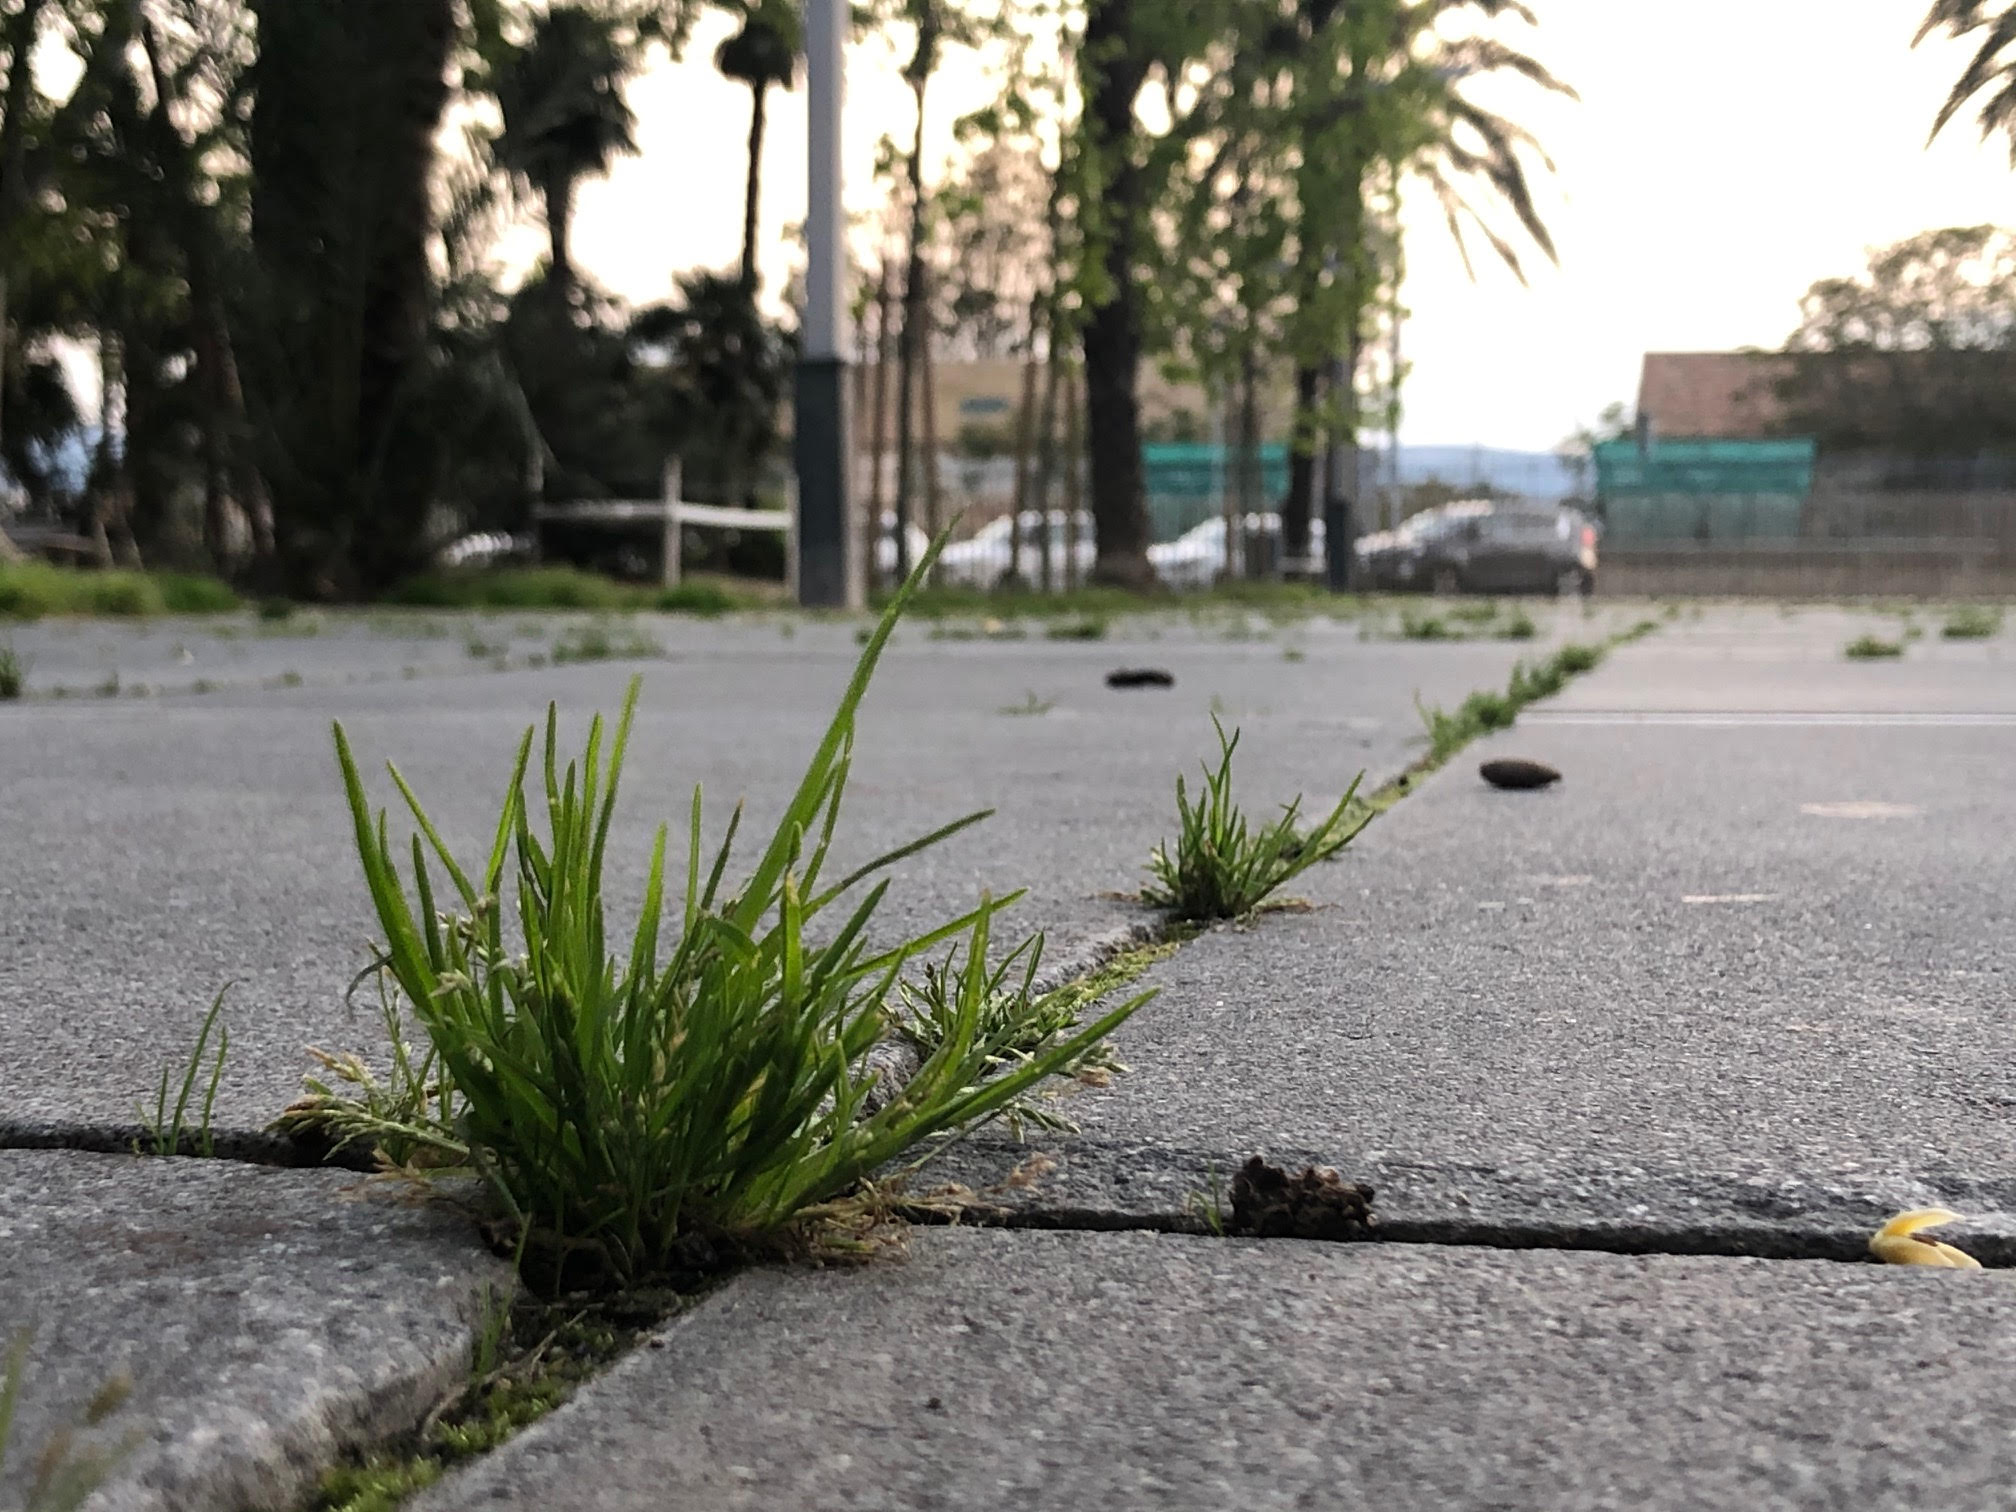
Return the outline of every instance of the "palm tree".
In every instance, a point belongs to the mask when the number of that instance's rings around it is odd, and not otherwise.
[[[615,155],[635,153],[634,118],[622,91],[637,62],[634,50],[625,46],[610,18],[577,6],[558,6],[540,15],[526,44],[508,51],[495,70],[492,85],[503,116],[503,129],[493,145],[498,161],[519,183],[530,188],[543,202],[550,243],[549,284],[556,298],[566,300],[576,281],[568,247],[575,187],[582,178],[605,173]]]
[[[753,99],[748,145],[741,267],[741,280],[752,290],[757,284],[756,243],[761,164],[766,120],[766,98],[769,87],[791,88],[795,74],[799,30],[798,17],[787,0],[756,0],[744,15],[741,29],[721,45],[716,54],[716,66],[725,77],[748,85]]]
[[[1985,0],[1935,0],[1913,41],[1914,48],[1933,32],[1943,29],[1953,40],[1987,28],[1973,59],[1951,90],[1936,118],[1931,133],[1934,138],[1975,94],[1988,93],[1978,117],[1983,141],[1998,130],[2012,131],[2012,163],[2016,163],[2016,57],[2005,58],[2001,55],[2016,47],[2016,6],[2007,7],[1994,15]]]

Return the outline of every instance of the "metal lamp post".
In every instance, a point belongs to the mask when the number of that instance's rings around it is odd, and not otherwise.
[[[807,288],[795,392],[794,443],[797,490],[798,597],[804,606],[860,607],[865,587],[849,526],[851,433],[846,399],[845,310],[846,245],[842,196],[841,138],[845,42],[849,13],[848,0],[806,0],[804,21],[809,125],[809,191],[806,224]]]

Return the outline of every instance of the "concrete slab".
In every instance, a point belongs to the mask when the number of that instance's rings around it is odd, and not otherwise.
[[[684,621],[665,661],[171,699],[33,703],[7,709],[0,725],[0,945],[12,967],[0,987],[0,1124],[130,1120],[167,1059],[185,1054],[212,994],[229,981],[232,1058],[218,1104],[222,1123],[261,1125],[296,1093],[305,1045],[367,1049],[379,1041],[374,1000],[343,1001],[372,932],[330,751],[329,720],[341,718],[367,764],[393,755],[458,846],[482,848],[518,734],[556,699],[574,738],[592,709],[614,711],[633,670],[647,682],[610,869],[615,897],[635,898],[656,821],[683,823],[695,781],[705,786],[716,836],[736,795],[749,796],[749,837],[775,813],[803,766],[858,652],[849,625],[716,626]],[[1145,911],[1105,894],[1137,887],[1147,852],[1172,824],[1174,778],[1212,748],[1211,711],[1242,727],[1241,786],[1258,808],[1300,793],[1333,800],[1361,767],[1377,781],[1414,758],[1419,727],[1415,696],[1443,704],[1502,681],[1526,645],[1364,643],[1353,627],[1319,622],[1292,631],[1303,660],[1284,657],[1285,639],[1229,639],[1172,621],[1162,639],[1124,642],[933,642],[927,626],[906,626],[866,706],[843,834],[845,851],[859,860],[978,808],[997,807],[996,819],[899,869],[887,908],[891,927],[951,917],[990,891],[1032,890],[1011,926],[1050,933],[1053,961],[1146,923]],[[1176,674],[1173,691],[1113,692],[1102,681],[1111,667],[1147,661]],[[1043,712],[1009,714],[1032,693]]]
[[[1922,1505],[1981,1510],[2006,1506],[2016,1320],[2007,1276],[1828,1264],[1106,1235],[953,1231],[917,1234],[908,1263],[827,1272],[753,1272],[668,1329],[545,1421],[416,1500],[413,1512],[703,1512],[914,1512],[1045,1507],[1155,1509],[1378,1507],[1389,1509],[1822,1509]]]
[[[1039,1187],[1004,1199],[1088,1222],[1168,1221],[1253,1152],[1330,1164],[1380,1185],[1379,1213],[1415,1235],[1803,1253],[1851,1253],[1885,1213],[1937,1199],[1969,1213],[1993,1250],[2016,1259],[2016,1191],[2007,1160],[2016,1092],[2007,1046],[2016,917],[2016,868],[2005,839],[2016,824],[2016,725],[1837,728],[1765,723],[1658,727],[1535,719],[1477,747],[1371,828],[1342,860],[1297,884],[1317,908],[1201,938],[1149,974],[1164,993],[1123,1030],[1121,1052],[1134,1073],[1070,1104],[1085,1139],[1041,1147],[1062,1163]],[[1478,761],[1517,753],[1556,765],[1566,780],[1542,793],[1499,793],[1476,778]],[[985,1187],[1028,1150],[961,1151],[943,1174]],[[1653,652],[1634,649],[1577,687],[1596,699],[1627,687]]]
[[[423,1208],[343,1173],[278,1171],[220,1161],[158,1160],[73,1153],[5,1152],[0,1164],[0,1335],[34,1330],[8,1465],[0,1476],[0,1505],[19,1501],[40,1449],[58,1429],[79,1426],[85,1405],[115,1376],[131,1382],[126,1404],[85,1441],[127,1451],[86,1507],[94,1512],[264,1512],[294,1504],[343,1448],[410,1428],[463,1377],[484,1309],[509,1302],[509,1271],[480,1247],[467,1220],[437,1208]]]

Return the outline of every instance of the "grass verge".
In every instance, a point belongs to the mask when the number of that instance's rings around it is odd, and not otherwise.
[[[236,593],[217,579],[181,573],[63,568],[37,561],[0,565],[0,618],[33,619],[51,615],[91,615],[117,617],[228,612],[241,606]]]
[[[710,616],[755,606],[756,601],[712,580],[691,581],[668,587],[630,584],[564,565],[527,568],[503,568],[463,573],[433,573],[410,579],[387,595],[387,602],[414,607],[519,610],[579,609],[612,611],[645,609]]]

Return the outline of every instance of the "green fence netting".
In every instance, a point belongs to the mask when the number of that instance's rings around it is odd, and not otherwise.
[[[1144,489],[1154,541],[1171,541],[1192,527],[1223,514],[1225,497],[1234,484],[1232,470],[1237,462],[1236,448],[1210,443],[1148,443],[1143,446]],[[1287,490],[1289,467],[1286,443],[1275,442],[1260,446],[1260,509],[1275,509]]]
[[[1635,438],[1598,444],[1594,449],[1599,497],[1608,539],[1614,542],[1687,540],[1721,542],[1796,538],[1812,481],[1817,444],[1809,439],[1655,441],[1642,450]]]

